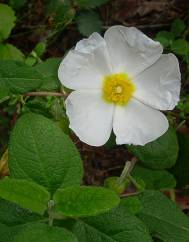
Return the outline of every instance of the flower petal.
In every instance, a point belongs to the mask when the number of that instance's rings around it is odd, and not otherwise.
[[[107,44],[108,48],[110,54],[113,67],[115,72],[126,72],[132,77],[138,74],[145,69],[154,63],[159,58],[163,51],[163,48],[159,42],[154,41],[146,36],[140,31],[134,27],[114,26],[106,30],[104,38]]]
[[[164,114],[159,111],[147,106],[136,100],[132,99],[128,104],[128,105],[124,107],[118,106],[115,108],[115,112],[113,122],[113,129],[116,136],[116,144],[126,144],[143,145],[156,139],[162,135],[167,131],[168,127],[168,121]]]
[[[97,33],[93,33],[89,38],[79,41],[74,50],[69,51],[67,55],[60,64],[58,72],[58,76],[62,84],[67,87],[74,90],[81,89],[101,88],[104,75],[108,75],[111,71],[108,61],[109,60],[106,43],[102,37]]]
[[[71,93],[68,97],[66,101],[66,106],[67,114],[69,118],[70,122],[70,128],[76,133],[80,140],[90,145],[95,146],[100,146],[106,143],[110,136],[112,128],[112,121],[113,117],[114,105],[111,105],[103,101],[101,91],[92,90],[80,91],[78,90]]]
[[[180,93],[181,81],[181,76],[179,68],[179,64],[177,58],[172,54],[167,54],[161,56],[159,60],[147,69],[141,73],[136,77],[135,77],[134,81],[137,87],[133,97],[137,98],[140,101],[148,105],[157,109],[164,110],[172,110],[178,102]]]

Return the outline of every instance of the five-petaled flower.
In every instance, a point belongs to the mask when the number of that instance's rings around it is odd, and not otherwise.
[[[75,48],[68,53],[61,63],[59,68],[58,75],[62,84],[68,88],[74,90],[68,97],[66,101],[66,108],[70,123],[70,127],[79,137],[84,142],[90,145],[96,146],[100,146],[106,143],[110,136],[112,128],[116,136],[116,144],[128,144],[143,145],[156,139],[166,132],[168,128],[168,121],[164,114],[158,110],[172,110],[179,100],[181,79],[178,60],[173,54],[162,54],[163,49],[160,43],[152,40],[134,27],[113,26],[105,32],[104,38],[97,33],[93,33],[88,39],[84,39],[78,42]]]

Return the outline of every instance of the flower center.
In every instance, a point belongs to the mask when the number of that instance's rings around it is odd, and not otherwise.
[[[136,88],[134,84],[131,80],[126,73],[118,73],[110,75],[104,77],[103,90],[103,99],[108,102],[110,103],[114,103],[118,105],[124,105],[128,103],[132,96]]]

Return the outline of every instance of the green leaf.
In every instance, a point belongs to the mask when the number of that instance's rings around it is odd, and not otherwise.
[[[170,189],[175,187],[176,185],[176,181],[172,174],[165,170],[153,170],[137,165],[132,172],[132,175],[136,178],[141,178],[145,183],[145,188],[148,189],[160,190],[161,189]]]
[[[51,0],[49,1],[48,1],[46,9],[47,15],[50,15],[55,25],[55,28],[62,29],[62,25],[64,26],[70,23],[71,23],[75,16],[76,12],[75,8],[72,6],[71,1],[72,0],[63,0],[65,1],[59,0]]]
[[[70,8],[71,6],[71,0],[63,0],[65,1],[59,0],[49,0],[47,4],[46,9],[48,14],[51,13],[55,13],[53,12],[59,11],[60,8],[64,8],[65,7]]]
[[[61,86],[60,82],[58,78],[58,68],[60,64],[61,60],[60,58],[50,58],[46,60],[46,61],[36,65],[34,68],[36,70],[43,76],[43,83],[41,87],[39,88],[42,90],[50,91],[55,90],[59,90]]]
[[[28,0],[9,0],[9,4],[15,9],[17,10],[24,6],[27,1]]]
[[[127,211],[123,206],[120,206],[104,214],[83,219],[84,220],[79,220],[73,225],[72,229],[73,233],[78,237],[79,242],[138,242],[136,241],[145,242],[152,242],[152,240],[148,230],[144,224],[136,217]]]
[[[23,226],[23,228],[14,238],[12,242],[38,242],[36,241],[44,242],[48,242],[46,241],[53,242],[76,242],[78,241],[74,235],[69,231],[63,228],[57,227],[51,227],[45,224],[38,223],[34,223],[27,226]]]
[[[36,89],[41,85],[43,80],[43,76],[32,68],[25,65],[24,63],[20,62],[21,63],[14,61],[0,61],[0,99],[10,95],[13,94],[20,94],[28,92]]]
[[[40,219],[42,218],[40,215],[33,213],[29,210],[24,209],[20,207],[14,203],[9,202],[3,199],[0,199],[0,222],[8,226],[13,226],[22,224],[35,221]]]
[[[164,195],[157,191],[146,191],[140,196],[140,200],[142,205],[139,216],[149,228],[155,237],[159,238],[167,242],[188,242],[189,236],[189,219],[181,210],[177,205],[170,200]]]
[[[12,60],[23,61],[24,59],[24,55],[19,49],[14,46],[10,44],[0,44],[0,59],[3,60]]]
[[[179,150],[178,143],[176,133],[174,129],[170,128],[169,129],[166,133],[156,140],[147,144],[144,146],[128,146],[129,150],[141,160],[144,165],[150,168],[155,169],[164,169],[172,167],[175,163],[178,155],[178,148]]]
[[[28,101],[27,102],[22,109],[22,112],[31,112],[41,114],[46,117],[52,119],[53,119],[53,115],[51,114],[47,100],[42,97],[34,97],[36,98]]]
[[[35,65],[37,61],[38,61],[36,57],[30,56],[28,56],[25,60],[25,64],[32,67],[33,66]]]
[[[15,13],[12,9],[12,8],[5,4],[0,3],[0,41],[1,41],[8,38],[10,34],[13,27],[14,27],[16,18]]]
[[[174,40],[174,36],[172,32],[165,31],[161,31],[159,32],[158,32],[156,36],[156,40],[160,42],[164,47],[167,47],[171,45],[173,40]]]
[[[1,223],[0,224],[0,242],[12,242],[12,240],[11,231],[9,227]]]
[[[180,19],[175,19],[172,24],[171,27],[171,31],[174,35],[175,37],[179,37],[185,29],[186,27],[185,22]]]
[[[80,12],[80,13],[76,18],[76,22],[78,26],[78,28],[81,34],[88,37],[90,35],[94,32],[101,32],[102,28],[102,22],[98,13],[93,11],[82,11],[84,12]]]
[[[35,47],[33,51],[37,54],[38,57],[40,57],[45,53],[46,49],[46,43],[42,42],[39,42]]]
[[[122,194],[126,189],[129,185],[130,184],[130,180],[128,179],[127,178],[124,182],[120,183],[119,181],[120,177],[109,177],[107,178],[106,178],[104,182],[104,186],[114,191],[118,194]]]
[[[141,208],[141,203],[137,196],[135,196],[131,197],[125,198],[121,200],[121,204],[120,205],[125,207],[127,210],[128,211],[133,214],[136,215],[134,214],[138,214]]]
[[[57,212],[59,212],[66,216],[76,217],[89,216],[95,215],[101,213],[102,213],[111,209],[119,204],[120,200],[116,193],[108,189],[107,189],[100,187],[90,187],[84,186],[80,187],[78,186],[74,186],[76,187],[71,187],[63,189],[60,189],[55,193],[54,198],[56,206],[55,208]]]
[[[84,8],[91,8],[98,7],[108,2],[110,0],[89,0],[91,1],[87,0],[74,0],[75,4],[77,4],[79,7]]]
[[[33,180],[39,184],[44,186],[52,193],[61,187],[65,187],[73,185],[79,185],[83,176],[82,163],[79,153],[70,138],[62,132],[62,130],[52,121],[38,114],[29,113],[22,116],[17,122],[11,135],[9,149],[9,165],[11,176],[17,178]]]
[[[47,208],[47,204],[50,199],[50,195],[46,190],[45,188],[39,185],[29,181],[25,180],[6,178],[4,178],[0,183],[0,197],[11,202],[13,202],[24,208],[29,209],[30,209],[34,212],[41,214],[43,214]]]
[[[175,53],[179,55],[187,55],[187,54],[189,51],[189,44],[186,40],[182,39],[180,39],[173,41],[173,42],[171,46],[171,50]]]
[[[178,134],[179,146],[179,154],[178,159],[175,165],[171,170],[175,176],[177,181],[177,185],[180,187],[182,187],[189,184],[189,147],[189,136],[188,136],[184,134]]]

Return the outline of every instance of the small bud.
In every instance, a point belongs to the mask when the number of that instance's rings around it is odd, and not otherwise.
[[[106,179],[104,183],[104,186],[114,191],[118,194],[122,194],[125,191],[129,184],[129,180],[127,178],[123,183],[119,183],[119,177],[110,177]]]

